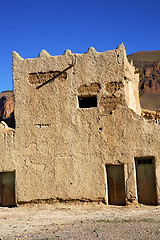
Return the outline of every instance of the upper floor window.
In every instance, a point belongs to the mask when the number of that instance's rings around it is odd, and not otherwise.
[[[95,95],[93,96],[78,96],[79,108],[88,108],[97,107],[97,96]]]

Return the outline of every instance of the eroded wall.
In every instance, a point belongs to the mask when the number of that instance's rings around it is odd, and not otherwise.
[[[124,78],[125,82],[124,86],[125,92],[125,97],[127,105],[129,108],[134,110],[137,114],[141,115],[141,109],[139,97],[139,93],[138,89],[139,85],[139,70],[137,69],[133,66],[133,62],[129,63],[127,58],[125,55],[124,60],[125,65],[124,70]]]
[[[1,123],[0,121],[0,172],[7,171],[14,171],[17,166],[16,162],[15,147],[15,133],[14,129],[9,128],[6,123],[2,121]]]
[[[130,91],[126,81],[126,56],[124,46],[120,45],[117,49],[101,53],[97,52],[91,47],[86,54],[73,54],[68,50],[61,56],[51,56],[43,50],[37,59],[22,59],[17,53],[13,52],[13,79],[15,99],[15,112],[16,128],[14,136],[14,148],[11,148],[10,153],[13,157],[5,157],[5,164],[16,171],[16,195],[18,203],[38,199],[44,199],[57,198],[61,199],[100,200],[106,199],[106,181],[105,164],[124,164],[126,200],[131,202],[136,199],[135,177],[134,164],[134,158],[141,156],[154,156],[156,165],[157,194],[159,199],[159,185],[160,181],[158,173],[159,169],[159,159],[160,155],[159,146],[159,126],[153,123],[147,123],[139,115],[139,104],[134,93],[136,88],[134,86],[133,97],[130,97]],[[87,108],[79,108],[78,97],[90,97],[95,95],[97,99],[97,107]],[[136,86],[132,66],[130,70],[130,81],[132,85]]]

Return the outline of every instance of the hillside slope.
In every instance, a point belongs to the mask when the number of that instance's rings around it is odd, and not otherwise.
[[[5,121],[8,125],[10,127],[15,128],[14,115],[14,96],[13,91],[5,91],[1,93],[0,94],[0,120],[1,120]]]
[[[130,55],[128,55],[128,59],[129,61],[133,60],[133,64],[141,71],[140,76],[140,82],[139,86],[140,96],[140,100],[142,108],[145,108],[151,110],[155,110],[160,109],[160,51],[150,51],[144,52],[146,51],[139,51],[141,52],[134,53]]]

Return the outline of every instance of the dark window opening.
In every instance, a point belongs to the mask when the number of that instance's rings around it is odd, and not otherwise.
[[[138,164],[142,164],[142,160],[140,159],[138,159]]]
[[[86,108],[97,107],[97,96],[86,96],[88,97],[84,96],[79,96],[78,99],[79,104],[79,108]]]
[[[152,159],[148,159],[148,164],[152,164]]]
[[[145,158],[143,159],[137,159],[137,163],[138,165],[143,164],[153,164],[152,158]]]
[[[147,164],[147,159],[143,159],[143,164]]]

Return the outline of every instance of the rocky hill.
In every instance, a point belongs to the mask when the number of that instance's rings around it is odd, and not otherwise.
[[[142,107],[147,109],[154,110],[160,109],[160,51],[150,51],[144,52],[146,51],[139,51],[141,52],[134,53],[128,56],[129,61],[133,60],[134,65],[141,71],[140,74],[140,82],[139,86],[140,96],[141,105]]]
[[[14,115],[14,96],[13,91],[5,91],[1,93],[0,94],[0,120],[1,120],[5,121],[8,125],[10,127],[15,128]]]

